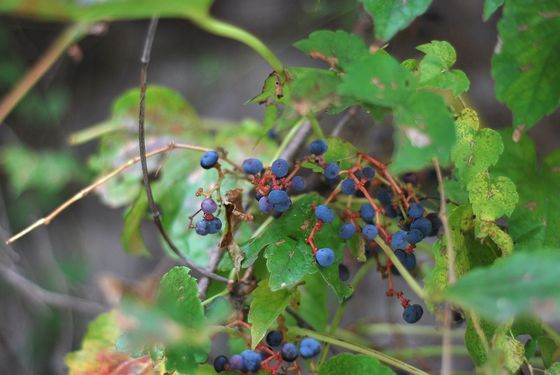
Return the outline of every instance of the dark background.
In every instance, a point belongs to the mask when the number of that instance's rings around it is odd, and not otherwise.
[[[111,23],[105,32],[80,41],[81,60],[64,55],[33,90],[40,107],[35,115],[33,107],[20,106],[0,127],[0,146],[25,145],[36,150],[68,150],[82,162],[97,149],[95,142],[71,148],[66,142],[68,134],[102,121],[109,116],[112,101],[125,90],[137,86],[139,77],[139,59],[148,21]],[[110,210],[91,195],[66,211],[47,228],[37,230],[14,245],[20,259],[0,254],[0,262],[13,266],[30,279],[47,289],[102,302],[102,296],[96,281],[99,274],[110,273],[129,280],[141,278],[154,269],[162,252],[151,258],[126,256],[121,249],[122,210]],[[271,69],[256,53],[237,42],[210,35],[186,21],[169,19],[160,21],[152,56],[149,81],[180,91],[202,116],[239,120],[246,117],[261,118],[263,109],[256,104],[244,105],[245,101],[258,93]],[[414,46],[434,40],[447,40],[456,48],[458,56],[456,67],[464,70],[472,83],[468,98],[488,127],[511,126],[511,112],[496,100],[490,70],[491,55],[497,42],[496,24],[500,11],[487,22],[482,21],[482,1],[435,0],[428,11],[391,41],[388,50],[401,59],[420,56]],[[93,315],[40,307],[0,280],[0,373],[27,374],[65,373],[63,355],[78,347],[86,325]],[[287,66],[318,64],[291,46],[294,42],[305,37],[312,31],[324,28],[352,30],[357,25],[365,26],[365,37],[371,42],[371,25],[355,1],[285,0],[219,0],[212,9],[213,14],[246,29],[263,40]],[[4,17],[0,21],[1,63],[10,62],[19,67],[13,73],[2,64],[0,94],[8,92],[10,79],[15,82],[28,66],[32,65],[62,29],[64,25]],[[37,197],[41,192],[27,192],[16,196],[10,192],[6,173],[2,173],[0,183],[0,222],[2,239],[40,217],[83,186],[75,182],[46,202]],[[343,324],[360,319],[378,322],[401,321],[394,302],[383,297],[385,285],[373,271],[354,296]],[[347,125],[341,135],[363,147],[377,146],[390,153],[391,128],[385,124],[375,124],[363,113]],[[557,113],[544,119],[530,131],[541,157],[558,147],[559,137],[552,124],[559,118]],[[372,345],[377,348],[388,349],[418,345],[439,345],[439,338],[413,340],[406,336],[378,336],[372,336]],[[417,362],[437,372],[439,358]],[[470,361],[464,356],[457,357],[466,372],[471,370]],[[146,225],[147,236],[155,243],[152,225]],[[428,316],[421,324],[433,324],[433,317]],[[325,119],[325,126],[332,126],[334,119]],[[42,204],[33,204],[38,198]]]

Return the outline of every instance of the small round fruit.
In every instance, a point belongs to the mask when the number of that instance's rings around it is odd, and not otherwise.
[[[220,219],[216,217],[215,216],[212,220],[208,221],[208,233],[210,234],[214,234],[218,232],[222,227],[222,223]]]
[[[362,234],[365,239],[369,241],[373,240],[378,234],[378,230],[374,225],[370,224],[366,224],[362,229]]]
[[[215,212],[217,210],[217,206],[216,202],[213,199],[209,198],[205,198],[201,203],[201,208],[203,212],[207,214],[210,213],[210,214]]]
[[[262,163],[259,159],[253,158],[249,158],[245,160],[244,160],[242,164],[242,167],[245,173],[254,175],[260,173],[263,168],[263,164]]]
[[[231,370],[243,370],[244,366],[244,362],[242,356],[238,354],[231,356],[229,360],[229,366]]]
[[[264,213],[269,213],[271,212],[273,208],[273,204],[271,203],[267,197],[261,197],[258,202],[260,211]]]
[[[200,159],[200,163],[201,167],[205,169],[209,169],[213,168],[216,164],[218,160],[219,156],[217,152],[212,150],[211,150],[206,152],[202,155]]]
[[[370,167],[366,167],[361,170],[362,174],[362,176],[368,180],[370,180],[374,178],[375,174],[376,173],[374,168]]]
[[[272,330],[274,331],[270,331],[266,336],[266,340],[265,338],[267,344],[272,347],[276,347],[280,345],[281,344],[283,340],[283,336],[281,332],[276,330]]]
[[[195,225],[195,232],[200,235],[204,236],[208,234],[209,232],[209,230],[208,221],[204,220],[199,220]]]
[[[399,249],[406,249],[409,245],[410,244],[406,242],[406,237],[407,233],[402,230],[400,230],[393,234],[391,241],[391,247],[396,250]]]
[[[327,165],[324,171],[324,175],[326,179],[331,180],[337,177],[339,173],[340,170],[338,165],[336,163],[332,163]]]
[[[305,184],[304,179],[300,176],[294,176],[291,183],[291,187],[296,191],[301,191],[305,188]]]
[[[424,210],[423,206],[417,203],[412,203],[409,208],[408,210],[408,214],[411,218],[416,219],[417,219],[423,216]]]
[[[349,195],[351,195],[355,193],[356,191],[356,185],[354,180],[350,179],[345,179],[341,184],[341,190],[344,194]]]
[[[432,224],[430,220],[426,218],[420,217],[412,222],[410,228],[413,229],[417,229],[419,230],[423,233],[424,237],[429,236],[432,231]]]
[[[423,314],[423,309],[420,305],[416,304],[412,304],[414,305],[410,305],[405,308],[403,314],[403,318],[406,322],[411,324],[415,323],[420,320]]]
[[[436,213],[430,213],[425,217],[431,222],[432,226],[432,229],[429,234],[426,235],[428,236],[436,236],[438,233],[440,229],[442,224],[438,214]]]
[[[328,145],[325,140],[320,139],[312,141],[309,146],[309,150],[311,154],[320,155],[324,154],[328,149]]]
[[[276,204],[273,205],[274,209],[275,210],[279,212],[284,212],[288,210],[291,206],[292,205],[292,201],[289,199],[287,199],[287,200],[280,203]]]
[[[335,259],[335,255],[332,249],[330,248],[322,248],[317,251],[317,252],[315,256],[316,260],[319,265],[323,267],[327,267],[333,264]]]
[[[344,240],[348,240],[355,234],[356,230],[353,224],[349,223],[345,223],[340,229],[339,233],[340,237],[344,239]]]
[[[320,220],[326,223],[330,223],[334,218],[334,212],[328,207],[324,205],[320,205],[316,207],[315,212],[316,217]]]
[[[392,194],[390,190],[388,188],[382,187],[376,191],[376,198],[384,205],[390,205],[392,202]]]
[[[250,350],[246,350],[241,353],[241,357],[243,358],[243,366],[247,371],[255,373],[259,371],[261,364],[262,358],[260,354],[258,352]]]
[[[319,342],[316,340],[312,338],[304,338],[300,343],[299,351],[302,358],[307,359],[314,357],[319,354],[321,350],[321,346]]]
[[[290,343],[285,343],[281,348],[281,355],[283,360],[287,362],[292,362],[296,360],[298,356],[298,350],[297,346],[293,343],[289,342]]]
[[[415,244],[423,240],[424,236],[424,234],[418,229],[410,229],[412,230],[408,231],[405,238],[407,242],[411,244]]]
[[[229,363],[228,357],[221,355],[217,357],[216,357],[213,362],[213,366],[216,372],[221,372],[225,370],[226,365],[230,364]]]
[[[373,223],[373,220],[375,215],[375,211],[373,207],[369,204],[368,203],[364,203],[360,208],[360,214],[362,219],[367,223]]]
[[[279,178],[283,178],[284,177],[288,174],[289,170],[289,165],[287,161],[283,159],[278,159],[273,162],[271,166],[271,170],[274,175]]]
[[[273,204],[277,204],[282,203],[290,199],[286,191],[279,189],[271,191],[268,195],[268,200]]]

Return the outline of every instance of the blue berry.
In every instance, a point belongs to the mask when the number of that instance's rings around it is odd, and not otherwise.
[[[215,151],[211,150],[206,152],[201,156],[200,160],[200,164],[202,168],[207,169],[213,168],[217,162],[219,157],[218,153]]]
[[[271,212],[273,208],[273,204],[271,203],[267,197],[261,197],[258,202],[260,211],[264,213],[269,213]]]
[[[231,356],[229,360],[229,366],[231,370],[243,370],[244,366],[243,359],[241,355],[236,354],[236,355]]]
[[[376,198],[384,205],[390,205],[392,202],[392,193],[388,188],[382,187],[376,191]]]
[[[334,213],[331,209],[324,205],[320,205],[316,207],[315,212],[316,217],[320,220],[326,223],[330,223],[334,218]]]
[[[410,272],[414,270],[415,269],[417,264],[416,259],[414,253],[408,253],[403,250],[399,249],[394,251],[395,256],[397,257],[406,270]],[[392,269],[392,273],[396,275],[400,275],[400,273],[396,267],[392,265],[391,271]]]
[[[409,208],[408,210],[408,214],[411,218],[416,219],[420,218],[423,214],[424,213],[424,209],[420,204],[416,203],[412,203]]]
[[[283,360],[287,362],[292,362],[296,360],[298,356],[298,350],[297,346],[293,343],[289,342],[284,344],[281,349],[281,355]]]
[[[269,193],[268,196],[268,200],[273,204],[278,204],[286,201],[290,199],[286,191],[279,189],[278,190],[274,190]]]
[[[422,232],[418,229],[411,229],[411,230],[407,232],[406,237],[405,237],[407,242],[411,244],[415,244],[423,240],[424,236]]]
[[[305,188],[305,184],[304,179],[300,176],[294,176],[292,180],[292,184],[291,187],[296,191],[301,191]]]
[[[288,199],[284,201],[273,205],[274,209],[279,212],[284,212],[288,210],[291,207],[292,203],[290,199],[288,197]]]
[[[413,304],[415,305],[410,305],[405,308],[403,314],[403,318],[406,322],[411,324],[415,323],[420,320],[423,314],[423,310],[421,306],[417,304]]]
[[[242,167],[245,173],[254,175],[260,173],[263,168],[263,164],[262,163],[259,159],[253,158],[249,158],[245,160],[244,160],[242,164]]]
[[[330,180],[336,178],[338,175],[340,170],[338,165],[335,163],[330,163],[332,164],[328,164],[324,171],[324,176],[328,179]]]
[[[226,356],[220,355],[214,359],[213,366],[216,372],[221,372],[225,370],[225,367],[229,362],[228,358]]]
[[[340,237],[344,239],[344,240],[348,240],[355,234],[356,230],[353,224],[349,223],[345,223],[340,229],[339,233]]]
[[[315,256],[318,264],[323,267],[327,267],[333,264],[335,259],[335,255],[332,249],[328,248],[323,248],[318,250]]]
[[[396,218],[397,216],[397,212],[393,206],[389,205],[388,205],[384,207],[385,213],[386,216],[390,218]]]
[[[425,217],[431,222],[432,226],[432,229],[429,234],[426,235],[428,236],[435,236],[437,235],[442,224],[438,214],[436,213],[430,213]]]
[[[409,245],[406,240],[406,232],[402,230],[400,230],[393,234],[391,241],[391,247],[394,249],[404,249],[408,247]]]
[[[243,366],[247,371],[255,373],[259,371],[261,364],[262,359],[261,355],[257,352],[250,350],[246,350],[241,353],[241,357],[243,358]]]
[[[366,224],[362,229],[362,234],[365,239],[370,241],[374,239],[378,234],[378,230],[374,225],[370,224]]]
[[[288,174],[289,170],[289,165],[287,161],[283,159],[278,159],[273,162],[271,166],[271,170],[274,175],[279,178],[283,178],[284,177]]]
[[[347,179],[343,181],[341,185],[341,189],[344,194],[351,195],[355,193],[356,191],[356,185],[353,179]]]
[[[204,213],[213,213],[217,210],[217,206],[216,202],[213,199],[209,198],[205,198],[201,203],[201,208]]]
[[[269,332],[266,337],[266,342],[269,346],[273,347],[277,347],[281,344],[283,340],[283,336],[281,332],[279,331],[274,330]]]
[[[362,176],[368,180],[370,180],[374,178],[376,172],[374,168],[370,167],[366,167],[361,170],[362,174]]]
[[[210,234],[214,234],[218,232],[222,227],[222,223],[220,219],[216,217],[215,216],[212,220],[208,221],[208,233]]]
[[[423,233],[424,237],[429,236],[432,231],[432,224],[430,220],[421,217],[421,218],[414,220],[411,224],[410,229],[417,229],[421,231]]]
[[[319,139],[310,143],[309,148],[309,150],[311,154],[320,155],[324,154],[328,149],[328,145],[325,140]]]
[[[300,349],[299,347],[300,354],[302,358],[307,359],[311,358],[319,354],[321,350],[321,346],[319,342],[316,340],[312,338],[304,338],[300,343]]]
[[[283,213],[284,212],[274,211],[273,211],[271,215],[273,218],[277,219],[281,217]]]
[[[208,234],[209,232],[209,226],[208,224],[209,222],[205,220],[199,220],[195,225],[195,232],[200,235],[204,236]]]
[[[362,219],[367,223],[373,223],[374,218],[375,214],[374,208],[369,204],[368,203],[364,203],[360,208],[360,214]]]

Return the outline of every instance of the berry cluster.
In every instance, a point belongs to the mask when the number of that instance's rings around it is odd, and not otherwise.
[[[279,331],[275,330],[269,332],[266,337],[265,343],[259,343],[256,351],[252,350],[245,350],[239,354],[232,355],[229,358],[223,355],[216,357],[213,362],[214,369],[218,372],[226,371],[237,371],[245,373],[249,372],[254,373],[261,371],[267,371],[273,375],[294,370],[301,374],[300,368],[296,361],[299,357],[303,359],[311,359],[317,356],[321,351],[321,346],[319,342],[312,338],[304,338],[299,342],[299,346],[294,342],[284,342],[284,335]],[[245,323],[239,322],[238,325],[245,328],[249,328]]]

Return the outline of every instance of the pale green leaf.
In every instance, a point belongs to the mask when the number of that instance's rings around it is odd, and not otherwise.
[[[487,221],[493,221],[505,216],[510,216],[515,208],[519,198],[515,185],[509,178],[503,176],[491,177],[487,174],[479,174],[471,178],[467,186],[469,193],[469,199],[472,205],[474,215],[480,220]]]
[[[257,346],[266,334],[269,328],[273,325],[280,314],[282,314],[292,298],[294,294],[294,290],[283,289],[273,292],[269,288],[267,280],[262,280],[252,294],[253,298],[251,302],[248,319],[249,324],[251,324],[251,336],[253,349]]]
[[[504,1],[505,0],[484,0],[483,14],[483,18],[485,21],[489,19],[492,15],[499,7],[503,5]]]

